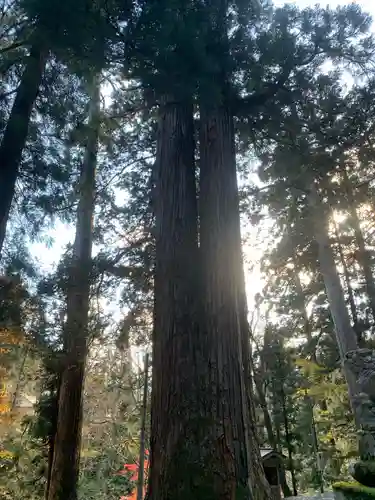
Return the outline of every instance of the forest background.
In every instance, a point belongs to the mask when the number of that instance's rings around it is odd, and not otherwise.
[[[252,337],[257,430],[262,446],[274,447],[286,455],[288,465],[283,490],[287,494],[328,489],[334,480],[347,479],[350,461],[356,454],[355,429],[340,364],[328,303],[313,247],[314,235],[298,196],[268,189],[281,180],[272,170],[272,163],[283,159],[266,157],[263,137],[250,137],[256,146],[238,154],[246,286]],[[100,133],[98,180],[99,201],[95,209],[93,257],[94,261],[90,315],[90,350],[85,381],[83,437],[79,494],[81,499],[118,498],[129,489],[128,479],[116,475],[125,463],[135,461],[139,454],[141,418],[143,411],[144,353],[150,351],[152,295],[150,281],[149,242],[140,229],[148,226],[148,179],[155,153],[151,137],[153,125],[139,91],[119,76],[116,64],[103,76],[101,104],[105,116]],[[17,277],[12,298],[2,298],[12,312],[12,340],[20,349],[2,352],[7,390],[3,401],[10,397],[10,410],[1,415],[1,444],[4,460],[0,472],[5,480],[2,493],[6,498],[43,498],[48,464],[48,443],[53,405],[54,364],[46,353],[45,338],[58,342],[66,314],[64,288],[68,258],[76,237],[75,210],[77,206],[77,180],[86,142],[80,123],[87,114],[89,93],[80,80],[60,61],[53,62],[46,73],[53,95],[46,84],[40,93],[37,112],[33,116],[23,160],[24,175],[17,187],[17,200],[12,208],[4,252],[4,275]],[[348,160],[349,179],[339,181],[329,227],[337,265],[353,325],[364,342],[374,335],[375,297],[371,295],[375,226],[373,215],[374,166],[365,144],[359,153],[360,168]],[[365,108],[367,96],[350,94],[352,86],[360,85],[367,75],[351,67],[335,76],[335,62],[324,65],[328,80],[320,82],[321,95],[311,100],[329,116],[331,100],[343,101],[348,110],[347,121],[367,120],[354,111]],[[15,65],[1,85],[0,104],[6,117],[21,69]],[[375,5],[369,0],[356,3],[375,17]],[[4,22],[3,64],[7,64],[7,35]],[[313,7],[315,2],[297,1],[297,8]],[[31,176],[32,168],[40,169],[37,181]],[[3,12],[12,8],[12,2],[3,2]],[[348,2],[328,2],[332,8]],[[47,165],[53,175],[43,175]],[[277,8],[285,4],[276,0]],[[25,338],[36,340],[32,345]]]

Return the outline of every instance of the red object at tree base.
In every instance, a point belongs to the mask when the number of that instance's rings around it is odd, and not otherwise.
[[[136,483],[138,480],[139,464],[135,463],[136,464],[124,464],[124,468],[117,473],[119,475],[123,475],[131,473],[130,480]],[[149,454],[148,450],[145,451],[144,470],[144,474],[145,484],[143,488],[143,497],[145,496],[146,492],[147,475],[149,466]],[[137,485],[135,484],[133,491],[129,495],[120,497],[120,500],[137,500]]]

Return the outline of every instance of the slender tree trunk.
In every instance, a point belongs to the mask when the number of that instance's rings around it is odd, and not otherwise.
[[[307,342],[310,343],[312,339],[312,334],[310,322],[307,313],[305,305],[305,298],[300,278],[300,277],[296,266],[294,262],[295,269],[294,267],[294,282],[298,298],[298,306],[303,319],[304,327],[304,331],[306,338]]]
[[[84,374],[87,351],[89,303],[92,242],[92,226],[94,210],[95,188],[95,177],[96,171],[100,114],[99,81],[94,77],[90,109],[88,138],[82,170],[80,188],[80,197],[77,212],[76,234],[73,250],[73,256],[69,273],[69,283],[67,293],[67,320],[65,325],[66,353],[65,365],[62,375],[58,407],[58,416],[54,455],[48,500],[76,500],[79,468],[82,421],[82,401]]]
[[[60,377],[58,377],[57,382],[56,401],[54,405],[54,415],[53,420],[51,423],[51,431],[49,436],[48,447],[48,456],[47,475],[47,479],[45,493],[45,500],[48,500],[50,487],[52,476],[52,471],[53,461],[55,446],[55,441],[57,429],[58,411],[58,405],[60,393],[60,389],[61,383]]]
[[[259,402],[260,407],[261,407],[264,419],[264,424],[266,429],[268,441],[270,446],[276,450],[277,444],[276,438],[273,431],[272,420],[269,412],[265,394],[263,390],[262,382],[258,374],[254,374],[254,380]]]
[[[321,271],[323,276],[335,329],[345,376],[348,384],[349,397],[358,430],[359,444],[359,454],[362,460],[355,465],[353,476],[359,481],[368,486],[375,486],[374,466],[375,462],[375,389],[375,360],[374,351],[367,349],[359,349],[355,332],[351,327],[349,315],[345,303],[344,294],[341,286],[327,232],[326,224],[321,223],[328,218],[322,209],[322,203],[314,185],[311,186],[310,201],[315,219],[315,234],[319,249],[319,259]]]
[[[147,352],[144,359],[144,365],[145,375],[144,380],[143,399],[141,421],[140,443],[139,464],[138,476],[137,493],[137,500],[142,500],[144,496],[144,472],[146,431],[147,404],[148,394],[148,383],[149,361],[149,355]]]
[[[22,152],[25,146],[31,114],[37,97],[43,74],[47,58],[48,52],[39,46],[34,44],[31,48],[15,99],[0,146],[0,259],[6,232],[6,228],[12,201],[14,197],[16,183],[19,173],[19,165],[21,160]]]
[[[164,97],[160,110],[155,179],[156,260],[155,264],[153,353],[152,358],[153,371],[152,382],[150,462],[148,500],[192,499],[203,500],[205,496],[204,471],[200,458],[204,442],[202,410],[200,406],[196,375],[196,368],[203,363],[199,359],[199,322],[197,314],[199,265],[198,260],[196,187],[195,178],[193,107],[190,102],[178,101],[171,97]]]
[[[266,399],[266,396],[263,390],[262,382],[258,375],[254,373],[253,377],[258,396],[260,406],[262,410],[264,419],[264,424],[266,429],[268,441],[271,447],[276,450],[280,451],[276,437],[274,433],[272,422]],[[282,463],[279,470],[280,476],[280,482],[284,497],[288,497],[292,496],[292,493],[287,482],[286,477],[285,468]]]
[[[328,236],[327,223],[323,223],[327,219],[326,215],[320,207],[322,203],[314,186],[310,194],[310,203],[313,211],[314,217],[315,236],[318,247],[318,251],[320,268],[324,281],[332,317],[334,323],[337,340],[344,371],[348,385],[351,403],[353,405],[353,398],[357,392],[357,385],[355,379],[344,362],[347,353],[356,350],[358,346],[356,335],[351,325],[343,291],[337,270],[331,245]]]
[[[284,389],[284,379],[279,381],[278,388],[278,394],[280,398],[281,406],[282,416],[284,427],[285,437],[288,453],[289,469],[291,474],[293,493],[294,497],[298,495],[297,486],[297,482],[295,472],[293,456],[293,449],[290,436],[289,426],[289,422],[286,407],[286,395]],[[281,372],[281,361],[278,356],[278,361],[279,369]]]
[[[316,428],[316,424],[314,414],[314,403],[312,398],[308,395],[308,391],[309,390],[305,389],[304,401],[309,410],[311,418],[311,426],[312,448],[315,456],[317,468],[319,475],[320,489],[322,494],[324,491],[324,484],[323,475],[319,458],[319,442],[317,433]],[[326,403],[324,399],[323,402],[319,402],[319,406],[324,406],[326,409]]]
[[[312,398],[308,396],[307,391],[306,392],[305,399],[308,404],[311,411],[311,415],[312,419],[311,426],[312,440],[314,452],[316,459],[317,468],[319,472],[320,479],[320,489],[323,494],[324,489],[322,473],[321,473],[318,453],[319,451],[319,445],[314,416],[313,409],[313,405]],[[302,286],[299,276],[297,272],[295,272],[295,281],[297,293],[300,298],[300,308],[304,323],[304,328],[307,341],[311,342],[312,338],[311,334],[312,330],[310,322],[308,318],[305,306],[304,297]],[[317,359],[315,349],[312,355],[313,362],[317,363]],[[326,408],[326,402],[324,398],[320,403],[321,406]]]
[[[341,265],[343,266],[344,274],[345,281],[348,295],[349,303],[350,310],[354,326],[358,324],[358,318],[357,311],[355,303],[353,288],[352,289],[350,275],[349,271],[343,251],[338,227],[336,222],[334,222],[335,233],[338,249]]]
[[[228,500],[235,498],[245,498],[264,499],[269,497],[269,487],[265,478],[256,439],[248,425],[250,420],[244,373],[244,339],[241,330],[241,320],[243,313],[243,302],[238,267],[240,236],[240,227],[234,141],[233,119],[228,108],[224,103],[210,106],[201,102],[201,117],[200,141],[201,151],[200,206],[200,215],[203,292],[206,344],[210,385],[212,389],[211,398],[208,403],[213,418],[217,418],[217,467],[220,472],[213,481],[217,499]]]
[[[29,348],[27,345],[24,349],[24,351],[17,379],[16,387],[12,397],[12,401],[10,409],[10,413],[12,417],[14,413],[16,408],[17,400],[19,396],[21,385],[24,370],[26,362],[29,352]]]
[[[356,241],[359,251],[359,260],[362,267],[366,285],[366,289],[374,321],[375,321],[375,283],[370,255],[366,248],[364,237],[360,226],[360,222],[356,208],[355,200],[353,194],[353,189],[347,174],[346,170],[344,170],[344,180],[346,188],[346,192],[349,205],[350,214],[353,226]]]

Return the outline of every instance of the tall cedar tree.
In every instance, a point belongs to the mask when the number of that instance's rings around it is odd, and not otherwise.
[[[151,31],[140,30],[142,36],[149,35],[147,50],[155,50],[155,57],[151,65],[157,70],[150,74],[150,66],[143,66],[142,78],[160,94],[162,89],[172,89],[169,96],[163,98],[158,143],[156,188],[155,192],[156,246],[152,417],[151,422],[151,453],[149,499],[166,500],[171,498],[200,499],[265,498],[267,489],[253,427],[249,428],[249,412],[243,364],[244,360],[247,368],[248,353],[242,354],[241,326],[245,323],[245,307],[234,146],[234,133],[231,113],[225,106],[201,108],[202,190],[201,230],[200,239],[202,258],[198,255],[196,226],[197,222],[194,168],[193,109],[187,110],[188,95],[194,95],[199,78],[195,69],[187,73],[175,59],[180,55],[188,64],[201,59],[201,42],[197,28],[216,26],[216,20],[211,15],[218,6],[206,6],[201,10],[178,3],[163,11],[151,2],[150,11],[146,10],[143,27],[152,18]],[[186,35],[193,44],[191,54],[186,53]],[[154,41],[165,44],[165,53],[171,52],[169,60]],[[168,76],[168,84],[158,82],[157,75]],[[212,51],[217,55],[216,34]],[[216,205],[222,205],[216,218]],[[213,142],[212,133],[217,135],[217,141]],[[184,96],[181,102],[175,96]]]
[[[230,102],[230,63],[227,18],[228,2],[216,2],[208,8],[208,17],[211,21],[206,49],[208,59],[215,70],[202,81],[199,101],[200,109],[200,242],[203,288],[203,307],[204,311],[203,330],[206,337],[206,354],[208,363],[211,392],[208,405],[216,427],[218,448],[216,453],[219,458],[219,471],[214,486],[217,498],[243,498],[264,499],[269,497],[270,493],[261,463],[258,444],[252,420],[254,416],[252,401],[248,399],[249,367],[248,328],[246,324],[246,307],[244,297],[244,278],[242,255],[233,112]],[[209,88],[215,90],[210,95]]]
[[[31,114],[41,83],[45,66],[47,60],[48,52],[40,43],[36,43],[30,48],[30,53],[26,61],[23,75],[20,82],[14,102],[0,146],[0,259],[6,232],[6,228],[10,210],[15,191],[16,182],[19,174],[19,166],[23,149],[26,141]]]
[[[240,490],[243,498],[267,498],[268,490],[261,467],[261,463],[255,435],[248,427],[250,419],[243,364],[243,347],[241,335],[241,318],[243,311],[242,289],[238,267],[241,263],[241,244],[239,211],[235,156],[233,118],[230,110],[224,101],[213,106],[207,106],[201,102],[200,112],[201,120],[200,143],[201,150],[200,201],[200,233],[203,285],[204,317],[204,331],[207,338],[207,355],[211,393],[208,398],[213,420],[216,418],[218,448],[215,455],[221,460],[218,465],[220,472],[214,485],[217,498],[234,499]]]
[[[182,500],[207,498],[200,488],[198,479],[204,471],[196,461],[199,442],[196,432],[199,428],[199,413],[194,372],[196,365],[196,353],[199,348],[197,308],[197,291],[196,280],[198,275],[197,216],[194,158],[194,132],[192,103],[164,98],[160,110],[157,148],[155,186],[156,254],[155,270],[152,399],[151,422],[151,457],[148,500],[163,500],[178,498]]]
[[[67,61],[70,66],[81,73],[92,67],[100,69],[104,67],[108,56],[109,40],[113,41],[117,34],[112,22],[111,16],[117,20],[123,16],[128,17],[129,5],[126,1],[120,9],[115,0],[101,3],[85,0],[61,2],[57,0],[44,1],[34,0],[19,0],[20,7],[27,16],[30,28],[26,30],[28,37],[19,44],[30,45],[29,55],[26,59],[24,72],[19,84],[12,109],[0,145],[0,255],[3,246],[10,209],[15,193],[16,183],[18,179],[21,159],[27,138],[31,115],[42,81],[43,73],[49,58],[53,53],[60,60]],[[19,37],[25,36],[24,28]]]
[[[48,500],[77,500],[77,485],[79,469],[82,421],[82,403],[84,372],[87,353],[89,304],[92,244],[93,235],[92,230],[94,210],[95,190],[95,178],[97,162],[98,142],[100,118],[100,94],[98,77],[94,77],[92,84],[92,90],[89,116],[87,141],[80,182],[80,196],[77,211],[76,234],[73,249],[73,254],[69,270],[69,279],[67,293],[67,317],[64,329],[64,343],[65,357],[59,392],[57,428],[54,446],[54,453],[49,487]]]

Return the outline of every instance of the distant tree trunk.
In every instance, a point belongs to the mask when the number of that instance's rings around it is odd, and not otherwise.
[[[138,473],[137,496],[137,500],[142,500],[144,497],[144,467],[145,459],[146,437],[146,423],[147,411],[148,389],[148,383],[149,361],[149,355],[147,352],[144,359],[144,368],[145,374],[144,381],[143,396],[142,409],[141,420],[140,443],[139,464]]]
[[[346,171],[344,169],[344,179],[347,197],[349,205],[350,215],[357,245],[359,250],[359,261],[362,267],[366,285],[366,289],[374,321],[375,321],[375,283],[370,255],[366,248],[365,240],[360,226],[360,222],[357,211],[355,201],[353,194],[353,189]]]
[[[195,371],[202,362],[199,358],[198,318],[197,314],[199,265],[198,258],[196,185],[195,179],[193,105],[167,96],[162,99],[160,111],[155,168],[155,198],[156,246],[154,292],[154,323],[152,364],[153,368],[152,385],[150,459],[148,500],[191,499],[204,500],[204,470],[200,463],[201,447],[200,432],[203,432],[204,421],[202,417]]]
[[[218,474],[212,479],[214,490],[213,498],[230,500],[243,493],[241,498],[266,499],[269,495],[269,487],[266,481],[255,436],[252,430],[253,424],[248,406],[243,356],[247,356],[241,324],[243,320],[243,298],[238,268],[240,237],[240,226],[234,140],[233,118],[225,102],[208,106],[202,98],[200,110],[201,119],[200,128],[201,165],[200,190],[200,242],[202,269],[206,348],[211,389],[211,396],[207,404],[216,425],[217,443],[216,455]]]
[[[95,184],[100,116],[100,95],[98,78],[93,78],[87,143],[80,181],[80,197],[77,211],[76,234],[73,249],[73,255],[69,271],[69,282],[67,292],[67,319],[64,328],[64,338],[66,343],[65,364],[62,374],[58,407],[58,416],[49,495],[48,500],[77,500],[77,487],[79,468],[82,422],[82,401],[84,374],[87,350],[90,280],[92,245],[92,227],[94,210]]]
[[[12,417],[16,409],[17,400],[19,396],[20,392],[21,384],[25,366],[27,358],[29,354],[29,348],[27,345],[24,349],[24,350],[18,374],[17,379],[15,390],[12,397],[12,401],[10,409],[10,414]]]
[[[293,258],[294,262],[294,270],[293,274],[294,278],[294,282],[298,298],[298,307],[302,316],[304,325],[304,331],[306,338],[307,342],[310,343],[312,339],[312,335],[311,326],[307,313],[305,305],[305,298],[302,286],[301,281],[295,261]]]
[[[310,203],[313,211],[316,243],[317,241],[320,268],[324,281],[332,317],[335,327],[336,336],[345,374],[349,389],[351,403],[353,404],[353,398],[357,392],[357,386],[355,380],[350,372],[344,362],[347,352],[358,349],[357,337],[351,325],[350,319],[345,302],[344,294],[336,266],[332,249],[328,235],[327,222],[327,216],[320,207],[322,203],[317,192],[315,187],[313,187],[310,194]]]
[[[293,493],[294,497],[298,495],[297,484],[293,456],[293,449],[291,441],[289,426],[289,421],[286,406],[286,395],[284,389],[284,384],[285,380],[284,377],[276,382],[278,388],[277,392],[280,402],[282,417],[284,428],[286,445],[288,452],[289,469],[291,474]],[[279,355],[277,355],[277,363],[281,374],[281,360]]]
[[[268,441],[271,447],[276,450],[280,452],[280,447],[275,435],[273,428],[272,421],[268,407],[265,394],[262,385],[262,381],[257,374],[254,373],[254,381],[258,396],[259,404],[262,410],[264,419],[264,424],[266,429]],[[280,482],[284,497],[289,497],[293,495],[286,480],[285,468],[283,464],[282,464],[279,470],[280,474]]]
[[[336,222],[334,221],[335,234],[341,265],[343,266],[344,274],[345,281],[348,295],[349,304],[353,322],[354,326],[358,324],[358,318],[357,311],[355,303],[353,288],[352,289],[350,275],[349,271],[343,251],[340,236],[339,229]]]
[[[311,423],[312,442],[316,460],[317,468],[319,472],[320,478],[320,489],[323,494],[324,489],[323,480],[321,472],[318,454],[319,450],[319,444],[317,435],[315,422],[313,410],[313,405],[312,398],[308,396],[307,391],[306,392],[305,399],[311,411],[312,422]],[[312,338],[311,334],[312,330],[310,322],[308,318],[305,306],[304,299],[303,291],[300,279],[298,272],[295,272],[295,281],[297,293],[301,298],[300,303],[301,315],[302,313],[304,324],[304,328],[306,336],[307,342],[311,342]],[[315,348],[312,354],[312,360],[316,363],[318,363]],[[321,407],[326,409],[327,407],[326,401],[324,398],[320,403]]]
[[[52,476],[52,471],[53,461],[55,446],[55,439],[57,430],[58,410],[58,405],[60,393],[60,388],[61,382],[59,376],[57,379],[57,387],[54,406],[52,412],[51,432],[50,432],[48,440],[48,452],[47,475],[47,479],[45,493],[45,500],[48,500],[50,487]]]
[[[22,152],[25,146],[31,114],[37,97],[43,74],[47,58],[48,52],[38,45],[31,46],[31,49],[26,64],[16,95],[0,146],[0,259],[6,232],[6,228],[12,201],[14,197],[16,183],[19,173],[19,165],[21,160]]]
[[[332,317],[335,325],[335,330],[344,372],[348,385],[349,398],[353,411],[357,427],[359,431],[359,454],[362,461],[355,470],[354,478],[369,486],[375,486],[375,478],[373,473],[375,458],[375,390],[375,366],[374,351],[367,349],[359,349],[355,332],[351,327],[349,314],[346,308],[344,295],[336,267],[327,229],[327,216],[324,212],[321,200],[314,184],[312,184],[310,190],[310,203],[314,219],[315,235],[319,250],[319,259],[320,267],[324,280]]]
[[[254,379],[255,385],[257,392],[259,404],[262,410],[264,420],[264,424],[266,429],[267,437],[269,444],[272,448],[276,449],[277,445],[277,441],[273,431],[272,420],[269,412],[265,394],[262,385],[262,381],[258,374],[254,374]]]

